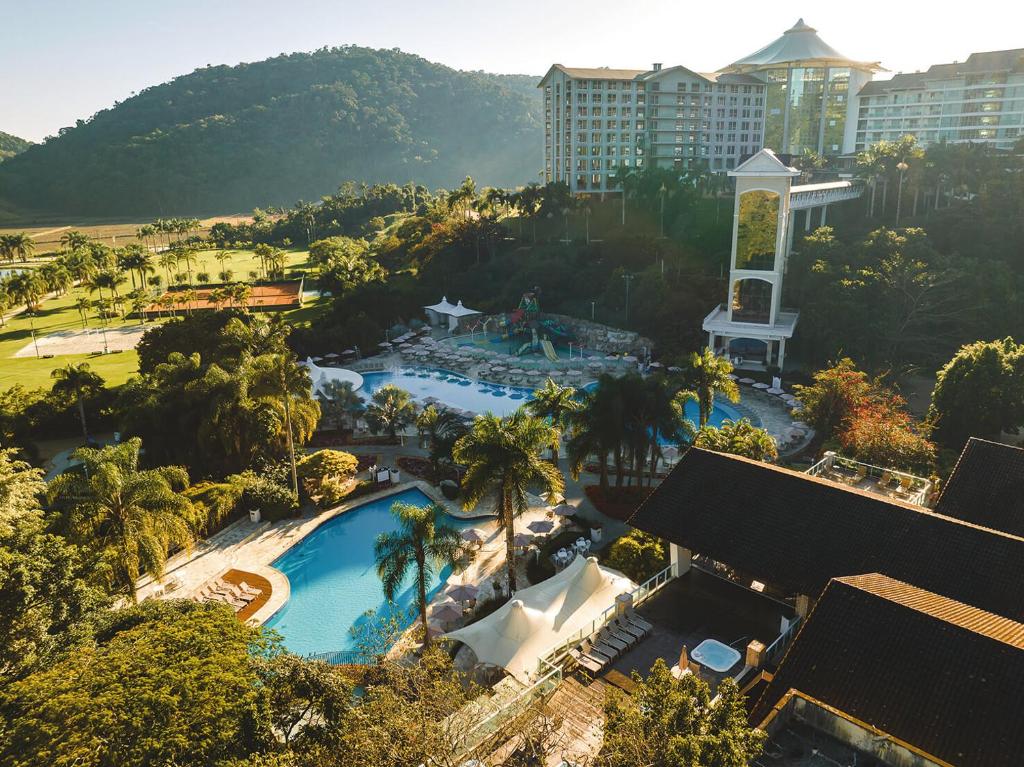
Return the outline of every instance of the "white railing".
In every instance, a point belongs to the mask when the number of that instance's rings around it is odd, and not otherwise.
[[[764,651],[764,661],[770,663],[777,663],[781,658],[798,629],[801,622],[801,618],[797,616],[770,646]]]
[[[868,464],[838,455],[833,451],[827,451],[823,458],[806,470],[807,474],[813,476],[826,476],[836,467],[854,472],[855,476],[872,479],[879,481],[884,478],[896,481],[903,495],[898,497],[910,503],[925,507],[932,491],[932,481],[907,473]]]

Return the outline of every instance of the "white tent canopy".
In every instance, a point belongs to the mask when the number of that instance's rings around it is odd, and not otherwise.
[[[359,390],[363,383],[363,377],[358,373],[351,370],[340,368],[321,367],[316,365],[311,358],[307,358],[305,364],[309,371],[314,395],[321,393],[325,384],[331,381],[344,382],[351,382],[353,390]]]
[[[537,665],[538,658],[553,647],[589,625],[613,604],[617,595],[637,589],[635,583],[617,572],[600,566],[595,558],[577,557],[570,565],[550,578],[515,593],[514,598],[490,615],[464,628],[448,633],[444,637],[462,642],[473,650],[479,662],[501,666],[522,682],[528,682]]]
[[[458,327],[459,320],[465,317],[479,315],[480,311],[471,309],[464,306],[460,299],[455,306],[448,301],[445,295],[439,303],[424,307],[430,324],[435,326],[446,324],[450,333]]]

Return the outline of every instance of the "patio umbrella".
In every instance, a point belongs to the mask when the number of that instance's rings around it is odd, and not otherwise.
[[[521,368],[515,368],[508,371],[512,374],[518,375],[525,374],[526,371]]]
[[[447,623],[458,620],[462,618],[463,612],[461,605],[451,601],[449,601],[433,607],[432,614],[433,619],[442,623]]]
[[[677,366],[671,366],[667,368],[668,372],[673,373],[677,373],[682,372],[682,368]]]
[[[513,542],[515,546],[523,548],[530,545],[533,541],[534,537],[526,533],[517,533],[514,537]]]
[[[340,355],[332,352],[325,355],[324,354],[324,359],[335,359],[339,357]]]
[[[554,523],[548,520],[535,520],[528,524],[527,528],[533,532],[539,534],[550,533],[554,526]]]
[[[577,512],[577,508],[567,503],[561,503],[553,508],[552,510],[554,514],[565,517],[574,515]]]
[[[439,635],[446,633],[446,629],[434,620],[428,620],[427,625],[427,633],[429,637],[433,638]],[[418,617],[414,625],[421,627],[422,623]]]
[[[781,395],[785,393],[782,389],[775,387],[770,388],[766,389],[766,393],[774,395]]]
[[[479,591],[479,587],[471,584],[458,584],[448,587],[447,596],[457,602],[463,602],[472,600],[477,598]]]
[[[754,379],[747,377],[743,378],[739,378],[739,384],[750,385],[755,383]]]
[[[594,361],[595,362],[588,362],[587,367],[594,369],[600,369],[604,367],[602,363]]]
[[[474,543],[481,543],[484,539],[481,531],[476,528],[469,528],[462,531],[460,535],[463,541]]]
[[[382,342],[378,344],[378,347],[383,348],[390,348],[392,347],[392,343],[388,342]]]
[[[618,361],[619,359],[620,358],[616,355],[610,354],[604,357],[604,359],[608,361]]]
[[[663,364],[659,362],[654,362],[650,363],[650,368],[659,368],[663,367]],[[733,377],[733,380],[735,380],[735,377]]]
[[[354,355],[356,353],[354,349],[347,349],[342,352],[342,354],[346,356],[350,355]]]
[[[574,369],[567,371],[567,375],[571,376],[576,377],[582,376],[582,371],[577,369]]]
[[[667,460],[673,460],[678,458],[680,452],[678,447],[670,445],[662,449],[662,457]]]
[[[631,355],[627,355],[622,358],[624,362],[634,363],[638,361],[636,356]]]
[[[737,381],[739,377],[734,374],[730,374],[729,373],[728,378],[733,381]]]
[[[495,365],[491,366],[490,370],[494,372],[504,372],[508,369],[506,367],[499,365]]]
[[[763,390],[770,388],[768,384],[763,382],[753,383],[753,388]]]
[[[319,362],[323,360],[323,358],[318,356],[317,357],[313,357],[312,360],[315,362]]]

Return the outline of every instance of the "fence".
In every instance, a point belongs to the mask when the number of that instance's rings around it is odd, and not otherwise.
[[[790,624],[784,632],[765,650],[763,658],[765,662],[777,665],[788,647],[791,640],[795,635],[801,622],[801,618],[797,617]]]
[[[338,650],[312,654],[306,657],[310,660],[321,660],[331,665],[369,665],[376,661],[374,657],[364,652],[356,650]]]
[[[899,489],[904,495],[902,499],[910,503],[922,506],[926,506],[932,490],[932,481],[911,474],[872,465],[841,456],[832,451],[827,451],[822,459],[804,472],[812,476],[825,476],[836,467],[855,472],[857,477],[869,477],[877,481],[894,481],[898,483]]]

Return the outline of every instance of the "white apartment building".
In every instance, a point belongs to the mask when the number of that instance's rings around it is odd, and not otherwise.
[[[855,151],[863,151],[866,147],[883,140],[892,141],[908,134],[915,135],[922,146],[939,142],[979,142],[1000,149],[1012,149],[1017,141],[1024,137],[1024,49],[973,53],[965,61],[931,66],[926,72],[898,74],[889,80],[869,82],[859,91]]]
[[[621,166],[642,169],[649,166],[678,169],[682,172],[706,168],[723,171],[734,167],[762,146],[764,127],[764,82],[744,74],[700,74],[680,66],[665,68],[656,63],[649,71],[600,68],[573,68],[554,64],[538,85],[543,91],[545,117],[544,182],[566,182],[574,193],[602,193],[617,189],[610,181]]]

